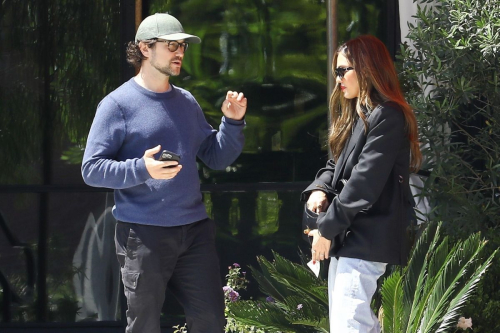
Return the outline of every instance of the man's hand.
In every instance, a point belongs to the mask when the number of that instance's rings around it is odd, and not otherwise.
[[[226,95],[226,98],[222,105],[221,109],[225,117],[235,120],[242,120],[246,112],[247,106],[247,98],[245,98],[243,93],[234,92],[229,90]]]
[[[179,173],[182,168],[176,161],[158,161],[154,158],[154,154],[158,153],[161,149],[160,145],[156,146],[156,147],[146,150],[143,157],[145,162],[146,167],[148,172],[153,179],[170,179],[175,177]]]
[[[307,202],[307,208],[313,212],[320,213],[318,212],[326,211],[329,205],[329,203],[325,192],[318,190],[316,190],[311,193]]]
[[[331,240],[325,239],[327,238],[322,237],[317,229],[315,229],[310,231],[308,235],[313,237],[312,246],[312,258],[313,262],[317,261],[318,260],[324,260],[329,258],[329,252],[331,245]]]

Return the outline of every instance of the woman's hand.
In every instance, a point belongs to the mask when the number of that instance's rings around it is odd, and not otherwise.
[[[329,258],[329,252],[331,245],[331,241],[321,236],[319,230],[316,229],[309,231],[308,236],[313,237],[312,246],[312,258],[313,262],[320,260],[324,260]]]
[[[314,212],[318,213],[322,211],[326,211],[329,205],[329,203],[325,192],[318,190],[316,190],[311,193],[307,202],[307,208],[313,212]]]

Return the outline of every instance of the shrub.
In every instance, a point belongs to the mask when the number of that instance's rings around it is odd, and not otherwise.
[[[399,65],[403,84],[408,101],[414,106],[419,123],[426,165],[423,167],[431,172],[422,191],[433,207],[432,220],[443,221],[444,232],[455,239],[465,238],[473,232],[480,231],[489,242],[486,251],[490,253],[500,246],[498,231],[500,226],[500,145],[500,64],[499,60],[500,44],[500,7],[497,0],[443,0],[427,1],[418,0],[417,23],[410,26],[408,37],[411,43],[402,47]],[[494,273],[500,272],[500,263],[496,262],[479,287],[478,295],[466,309],[468,316],[476,318],[474,332],[488,332],[500,330],[500,324],[497,319],[500,315],[500,289]]]

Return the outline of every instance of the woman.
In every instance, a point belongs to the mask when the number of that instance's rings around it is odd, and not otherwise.
[[[417,138],[417,125],[414,113],[403,97],[392,60],[384,44],[374,36],[360,36],[340,46],[334,56],[333,67],[337,82],[330,99],[331,127],[329,137],[329,145],[333,158],[317,173],[315,181],[303,192],[302,199],[307,201],[307,208],[318,213],[317,228],[308,234],[313,237],[312,257],[313,261],[331,259],[328,275],[330,318],[330,331],[335,333],[352,332],[380,332],[380,325],[369,305],[376,290],[378,278],[385,272],[387,264],[405,265],[410,250],[412,199],[409,184],[409,172],[418,170],[421,162],[421,155]],[[340,248],[332,246],[331,240],[346,235]],[[335,190],[342,192],[334,197]]]

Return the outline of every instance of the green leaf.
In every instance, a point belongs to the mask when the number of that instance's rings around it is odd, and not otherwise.
[[[400,271],[396,271],[384,280],[381,290],[382,298],[382,325],[384,333],[396,333],[403,332],[403,313],[404,309],[403,304],[403,300],[402,277]]]

